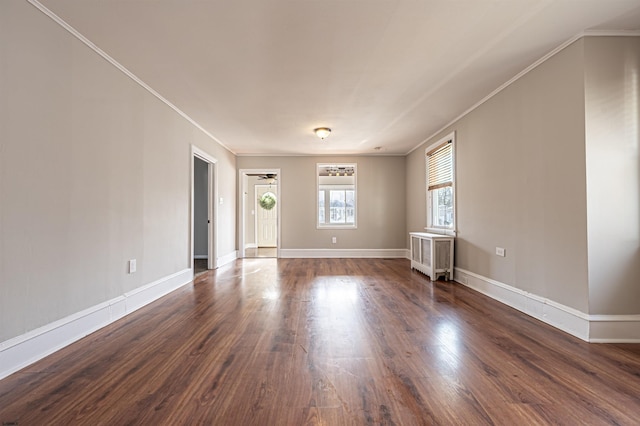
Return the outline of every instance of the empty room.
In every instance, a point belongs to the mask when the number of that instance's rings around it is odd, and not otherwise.
[[[0,2],[0,422],[4,425],[332,425],[637,424],[640,413],[640,0],[346,0],[342,1],[244,0],[4,0]]]

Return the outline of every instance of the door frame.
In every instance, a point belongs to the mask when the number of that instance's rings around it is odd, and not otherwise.
[[[209,154],[205,151],[192,144],[191,147],[191,165],[190,218],[190,255],[189,265],[193,271],[194,265],[194,183],[195,161],[196,158],[207,163],[208,167],[207,191],[208,199],[207,205],[208,209],[208,256],[207,269],[217,269],[217,262],[218,208],[217,209],[218,191],[217,159]]]
[[[277,219],[276,224],[277,228],[276,245],[276,257],[280,258],[281,234],[281,216],[282,194],[281,186],[282,178],[281,168],[259,168],[257,169],[239,169],[238,199],[239,203],[238,216],[238,258],[245,258],[245,221],[247,214],[247,209],[252,207],[253,203],[249,203],[247,199],[248,183],[248,174],[275,174],[277,178],[273,185],[277,187],[277,201],[276,205],[277,213]]]

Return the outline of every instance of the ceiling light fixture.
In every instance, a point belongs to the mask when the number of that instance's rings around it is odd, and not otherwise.
[[[320,138],[323,140],[324,139],[331,133],[331,129],[326,127],[322,127],[314,129],[315,134]]]

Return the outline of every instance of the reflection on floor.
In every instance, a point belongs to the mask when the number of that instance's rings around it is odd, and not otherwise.
[[[640,344],[596,344],[586,342],[453,281],[433,281],[411,270],[409,259],[262,259],[239,259],[199,276],[195,285],[185,285],[154,302],[0,381],[0,425],[155,425],[301,425],[305,424],[465,425],[638,425],[640,417]]]
[[[259,248],[249,248],[245,249],[245,257],[250,258],[277,258],[277,247],[261,247]],[[195,276],[207,271],[208,269],[208,259],[194,259],[193,263],[194,275]]]
[[[194,276],[207,271],[207,264],[208,260],[206,259],[194,259]]]
[[[245,249],[245,257],[266,258],[273,258],[277,257],[277,247],[260,247],[258,248],[249,248]]]

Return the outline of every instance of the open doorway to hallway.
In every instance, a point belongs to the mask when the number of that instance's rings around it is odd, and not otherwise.
[[[217,267],[216,256],[216,227],[217,223],[216,216],[216,185],[215,170],[216,159],[192,145],[192,196],[191,203],[192,207],[191,252],[192,269],[195,275]]]
[[[279,170],[252,170],[240,170],[240,185],[242,205],[240,211],[240,257],[278,257],[280,229],[280,193]]]
[[[209,248],[208,233],[209,220],[208,213],[208,206],[210,202],[208,194],[208,163],[198,157],[194,157],[194,189],[193,234],[194,247],[193,256],[193,264],[194,276],[208,269]]]

